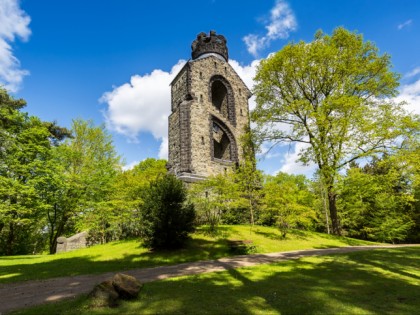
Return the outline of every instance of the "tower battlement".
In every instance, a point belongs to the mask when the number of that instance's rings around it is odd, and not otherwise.
[[[210,33],[208,36],[206,33],[202,32],[198,34],[196,40],[194,40],[191,47],[192,51],[192,59],[194,60],[204,54],[209,53],[215,53],[223,57],[228,62],[228,50],[226,44],[227,43],[226,38],[222,35],[217,35],[215,31],[210,31]]]

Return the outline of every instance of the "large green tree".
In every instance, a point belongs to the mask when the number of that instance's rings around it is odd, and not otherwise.
[[[120,167],[119,157],[114,149],[112,138],[106,131],[103,126],[95,126],[92,121],[77,119],[72,123],[72,137],[56,149],[54,156],[55,161],[54,165],[56,172],[51,175],[45,194],[49,199],[47,211],[50,253],[55,253],[58,237],[74,230],[70,227],[85,227],[83,223],[91,214],[103,211],[103,204],[109,198],[113,182]]]
[[[407,173],[405,167],[395,161],[395,157],[386,157],[382,159],[375,159],[362,168],[353,163],[345,176],[340,181],[340,197],[338,201],[338,207],[341,211],[342,223],[343,228],[349,236],[353,237],[385,242],[393,242],[405,240],[415,225],[414,197],[411,185],[412,174]]]
[[[26,114],[20,110],[27,104],[24,100],[16,100],[9,96],[5,90],[0,89],[0,240],[0,253],[7,254],[24,254],[42,250],[43,244],[43,230],[46,221],[44,211],[48,206],[47,201],[42,193],[50,175],[52,167],[52,154],[54,147],[70,133],[64,128],[60,128],[54,123],[43,122],[39,118]]]
[[[79,228],[83,230],[89,230],[89,236],[91,241],[97,243],[103,243],[113,240],[124,239],[130,237],[138,237],[140,229],[139,212],[143,204],[143,192],[149,187],[151,182],[166,174],[166,161],[151,158],[147,158],[136,165],[131,169],[119,172],[112,182],[109,194],[103,201],[97,204],[97,211],[90,211],[79,223]]]
[[[300,151],[300,161],[305,163],[312,162],[318,166],[320,175],[326,187],[333,233],[340,234],[340,228],[336,203],[337,195],[336,186],[338,172],[352,161],[377,155],[396,148],[407,130],[415,125],[413,121],[404,110],[403,105],[392,102],[392,98],[397,95],[399,75],[391,71],[390,55],[386,54],[380,55],[378,49],[372,42],[362,40],[362,35],[338,27],[331,36],[318,31],[313,42],[290,43],[281,50],[260,63],[257,73],[255,90],[257,105],[252,114],[252,119],[256,124],[255,132],[259,140],[275,143],[287,142],[303,143],[305,148]]]
[[[262,210],[260,218],[261,223],[267,225],[276,225],[282,233],[284,238],[289,230],[295,228],[311,228],[316,220],[316,212],[314,209],[315,197],[309,188],[309,182],[304,175],[292,175],[280,172],[275,176],[266,175],[263,189]]]

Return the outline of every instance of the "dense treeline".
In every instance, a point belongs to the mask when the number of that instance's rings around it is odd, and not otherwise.
[[[0,99],[0,255],[27,254],[43,252],[55,253],[58,236],[68,236],[80,231],[88,230],[90,243],[103,243],[115,240],[144,236],[145,209],[151,209],[150,188],[166,179],[166,160],[146,159],[130,170],[122,170],[120,159],[115,150],[111,137],[103,127],[94,126],[92,122],[75,119],[70,130],[58,126],[54,123],[45,122],[22,111],[25,105],[24,100],[15,100],[1,89]],[[243,148],[247,160],[236,170],[226,174],[215,176],[189,187],[187,202],[195,204],[195,224],[206,224],[210,230],[217,229],[217,224],[255,224],[277,226],[286,238],[289,229],[305,229],[329,232],[331,228],[327,191],[319,175],[310,180],[302,175],[279,173],[273,176],[264,174],[256,169],[253,150],[248,137]],[[414,137],[408,142],[402,143],[400,151],[392,155],[385,154],[362,165],[352,162],[345,173],[339,174],[336,189],[338,218],[342,234],[363,239],[390,242],[420,242],[420,147],[418,139]],[[171,186],[162,182],[163,187]]]

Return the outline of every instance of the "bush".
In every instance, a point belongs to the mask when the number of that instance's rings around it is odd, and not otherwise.
[[[140,229],[141,235],[143,239],[143,245],[149,248],[156,249],[166,248],[165,249],[181,247],[188,238],[188,234],[194,231],[195,210],[193,205],[186,202],[187,196],[187,192],[182,182],[172,175],[166,175],[153,181],[145,192],[144,201],[140,213],[140,220],[141,224]]]

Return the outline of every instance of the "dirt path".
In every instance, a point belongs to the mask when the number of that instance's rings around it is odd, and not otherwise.
[[[138,269],[123,271],[126,274],[132,275],[143,283],[174,277],[204,273],[221,271],[229,269],[268,263],[310,256],[320,255],[324,255],[382,248],[389,248],[413,246],[419,245],[385,245],[383,246],[358,246],[324,249],[305,250],[285,252],[237,256],[215,260],[201,261],[159,267]],[[12,310],[65,299],[74,297],[78,295],[90,292],[95,284],[97,284],[112,276],[117,272],[111,272],[97,275],[85,275],[24,282],[12,284],[4,284],[0,285],[0,315]]]

